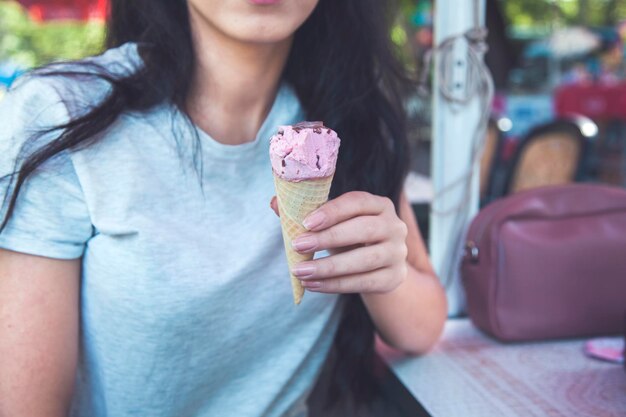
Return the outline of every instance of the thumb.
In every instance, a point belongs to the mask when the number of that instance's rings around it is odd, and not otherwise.
[[[279,208],[278,209],[277,199],[275,195],[271,200],[270,203],[270,207],[275,213],[278,217],[280,217]]]

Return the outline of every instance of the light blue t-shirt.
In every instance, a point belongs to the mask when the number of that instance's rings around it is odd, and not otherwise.
[[[278,125],[290,124],[304,119],[302,108],[290,86],[282,85],[271,110],[254,141],[239,146],[222,145],[200,130],[202,171],[195,170],[191,157],[195,139],[174,107],[166,103],[143,113],[126,112],[104,132],[96,144],[80,150],[66,151],[47,163],[26,183],[8,227],[0,234],[0,248],[58,259],[82,258],[80,354],[72,417],[218,417],[227,416],[246,417],[304,415],[301,405],[324,361],[337,328],[341,308],[337,296],[307,293],[301,305],[294,307],[279,221],[268,206],[274,190],[268,153],[269,139]],[[10,172],[20,147],[36,131],[63,123],[97,103],[109,91],[106,83],[85,77],[78,78],[27,76],[0,103],[0,176]],[[117,73],[133,71],[141,64],[135,44],[127,44],[92,60]],[[28,147],[31,152],[59,133],[44,136]],[[6,182],[1,182],[0,197],[7,191]]]

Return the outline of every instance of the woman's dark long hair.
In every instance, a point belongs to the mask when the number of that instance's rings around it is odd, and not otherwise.
[[[408,152],[401,97],[406,80],[389,39],[389,26],[393,17],[387,1],[373,0],[321,0],[312,15],[297,32],[283,76],[293,87],[303,106],[309,120],[321,120],[339,133],[343,142],[330,196],[337,196],[350,190],[361,190],[391,198],[397,205],[408,164]],[[74,150],[90,145],[106,135],[100,135],[124,112],[145,110],[164,102],[171,102],[184,113],[194,66],[194,57],[187,4],[185,0],[112,0],[107,37],[107,48],[116,47],[128,42],[138,42],[144,64],[137,72],[121,77],[112,75],[101,68],[94,75],[112,84],[111,93],[92,110],[57,128],[60,136],[25,158],[16,171],[15,187],[8,201],[7,213],[0,227],[0,233],[13,213],[21,186],[39,166],[64,150]],[[347,401],[353,405],[367,403],[370,395],[372,376],[367,364],[372,362],[374,353],[374,328],[359,295],[346,296],[343,314],[333,348],[335,363],[327,393],[328,406]],[[54,66],[44,71],[43,75],[85,75],[80,69],[56,70]]]

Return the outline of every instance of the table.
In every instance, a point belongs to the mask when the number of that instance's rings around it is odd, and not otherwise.
[[[468,319],[455,319],[447,321],[442,339],[435,349],[427,355],[417,358],[408,358],[379,345],[379,352],[392,371],[410,392],[433,417],[626,417],[626,374],[622,366],[587,358],[582,352],[583,340],[577,340],[516,344],[501,344],[489,338],[476,329]]]

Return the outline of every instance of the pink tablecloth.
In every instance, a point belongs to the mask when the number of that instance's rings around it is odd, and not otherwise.
[[[587,358],[582,352],[584,340],[502,345],[485,336],[473,327],[469,320],[448,320],[442,340],[432,353],[419,358],[406,358],[383,348],[378,349],[399,379],[434,417],[626,417],[626,374],[621,366]]]

